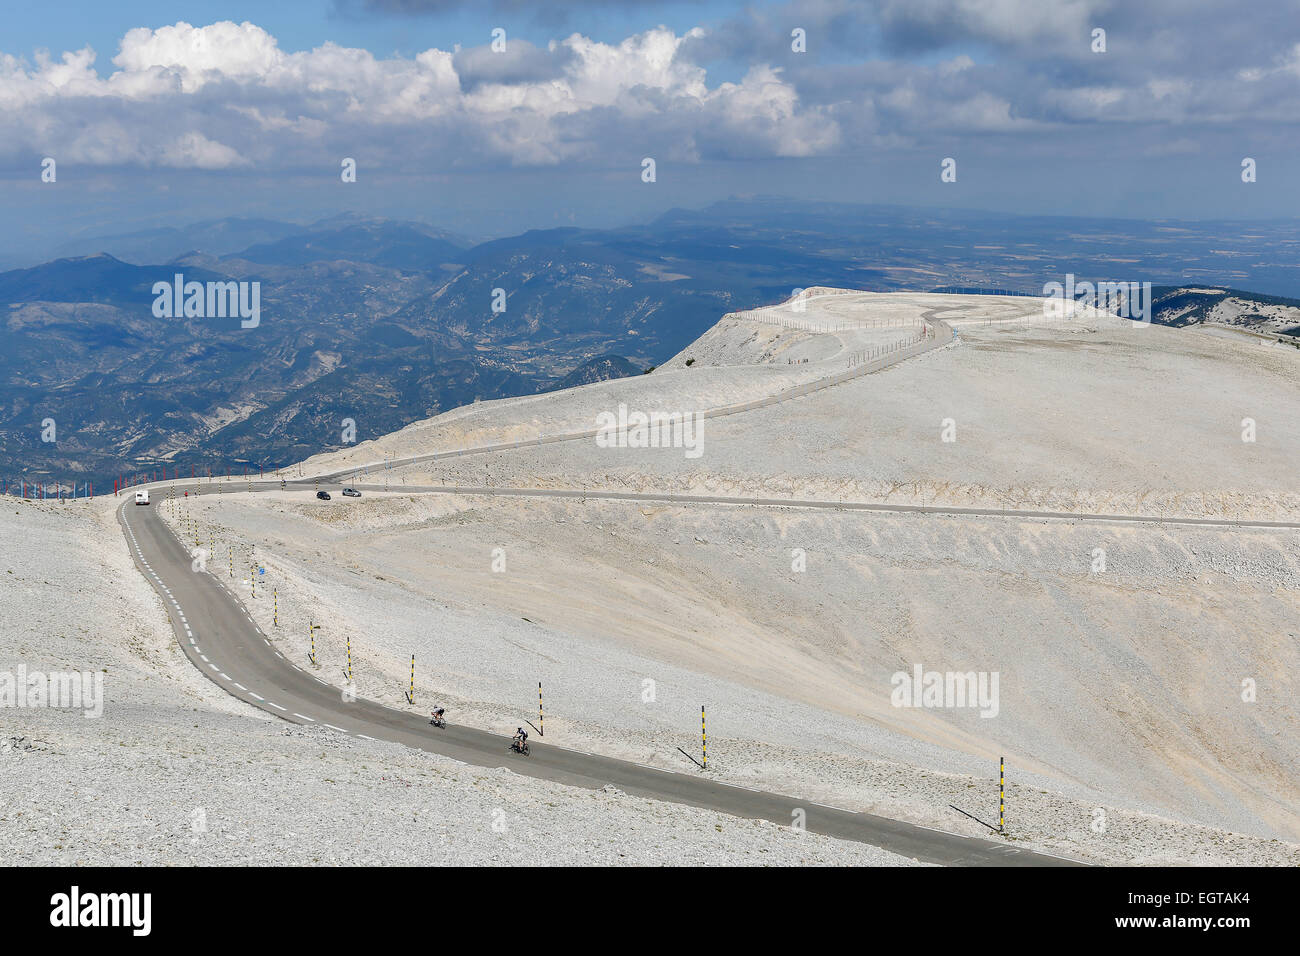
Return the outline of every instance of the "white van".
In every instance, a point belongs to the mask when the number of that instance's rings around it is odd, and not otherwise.
[[[137,490],[135,493],[134,500],[136,505],[149,505],[149,493],[147,489],[144,490]]]

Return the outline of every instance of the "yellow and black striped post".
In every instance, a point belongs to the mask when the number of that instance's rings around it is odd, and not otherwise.
[[[408,697],[408,701],[414,705],[415,674],[415,655],[412,654],[411,662],[410,685],[410,691]]]
[[[278,588],[273,587],[273,625],[278,627]]]
[[[315,649],[314,632],[316,629],[320,629],[321,626],[309,622],[310,651],[309,658],[310,662],[315,666],[317,663]]]
[[[707,738],[705,716],[705,708],[702,704],[701,709],[702,750],[702,769],[707,769]]]
[[[347,661],[347,678],[350,683],[352,680],[352,662],[350,648],[350,633],[346,635]]]
[[[256,573],[257,569],[256,562],[250,566],[250,582],[251,596],[255,598],[256,594],[255,585],[257,575]]]
[[[542,683],[539,681],[538,699],[539,697],[539,736],[544,737],[544,717],[543,708],[542,687]]]
[[[233,580],[233,543],[229,549],[229,570],[230,576]]]
[[[1004,832],[1004,768],[1005,758],[1000,756],[999,789],[999,833]]]

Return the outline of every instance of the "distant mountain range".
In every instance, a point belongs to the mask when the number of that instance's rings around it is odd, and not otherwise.
[[[1189,288],[1152,287],[1153,321],[1170,326],[1181,327],[1205,323],[1220,324],[1239,327],[1262,333],[1295,336],[1300,335],[1300,299],[1264,295],[1235,289],[1198,286]]]
[[[1254,223],[1247,227],[1008,217],[761,199],[720,203],[704,210],[674,210],[648,224],[610,230],[552,229],[482,242],[414,222],[340,216],[307,225],[252,219],[221,220],[69,243],[68,257],[0,275],[0,476],[93,480],[100,489],[116,475],[169,465],[276,466],[340,444],[348,418],[359,441],[470,401],[530,393],[640,372],[676,353],[728,311],[785,299],[794,288],[816,284],[880,290],[978,287],[1040,294],[1044,283],[1072,272],[1082,277],[1160,282],[1156,321],[1255,321],[1278,331],[1298,325],[1291,300],[1265,294],[1300,289],[1294,225]],[[152,287],[181,272],[188,282],[260,282],[262,319],[257,328],[241,328],[238,319],[155,318]],[[1206,275],[1251,283],[1260,293],[1198,285]],[[57,441],[41,440],[46,419],[56,422]]]
[[[170,227],[70,240],[56,249],[53,258],[76,258],[106,252],[123,261],[140,265],[172,261],[194,251],[220,257],[258,248],[267,248],[285,240],[296,240],[303,245],[318,237],[327,244],[340,233],[370,227],[417,234],[444,242],[458,249],[468,248],[482,240],[431,228],[421,223],[381,220],[350,214],[342,214],[307,225],[300,225],[264,219],[231,218],[201,222],[182,227]],[[350,250],[353,254],[345,258],[355,258],[358,250]]]
[[[453,264],[464,261],[465,247],[416,224],[376,222],[352,224],[295,235],[255,244],[239,252],[226,255],[224,259],[235,258],[257,263],[300,267],[314,262],[343,260],[378,264],[405,272],[423,272],[447,263]]]

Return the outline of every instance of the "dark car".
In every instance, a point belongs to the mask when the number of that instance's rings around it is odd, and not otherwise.
[[[329,493],[325,491],[317,491],[316,496],[318,499],[325,500],[331,500],[331,497]]]
[[[355,489],[350,487],[345,487],[342,491],[342,495],[349,497],[361,497],[361,493]]]

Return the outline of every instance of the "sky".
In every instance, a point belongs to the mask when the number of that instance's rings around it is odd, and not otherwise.
[[[1300,208],[1300,3],[1282,0],[1246,4],[1197,0],[792,0],[748,3],[569,0],[300,0],[266,3],[125,1],[10,5],[0,33],[0,195],[6,223],[0,250],[37,249],[61,239],[153,228],[230,215],[306,221],[344,211],[418,219],[478,238],[566,224],[600,228],[645,220],[673,206],[698,207],[729,196],[762,195],[1046,215],[1195,219],[1291,218]],[[341,181],[345,158],[357,161],[356,182]],[[41,180],[45,159],[55,161],[55,182]],[[1245,161],[1253,160],[1254,182],[1242,181]]]

